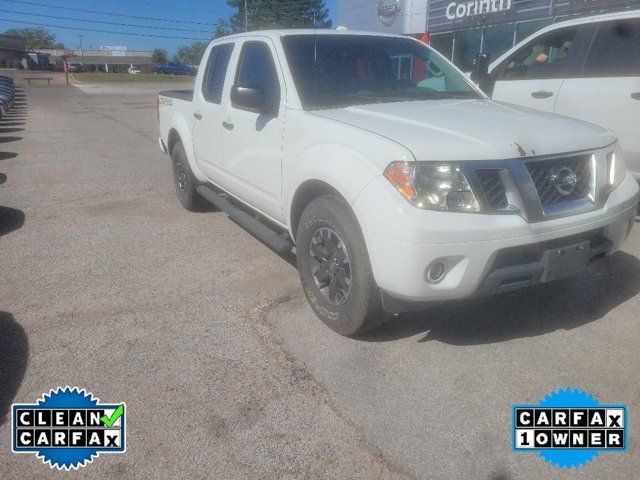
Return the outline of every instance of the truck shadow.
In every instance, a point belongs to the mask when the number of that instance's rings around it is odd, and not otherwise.
[[[10,413],[11,405],[24,377],[28,361],[29,349],[27,336],[25,331],[19,323],[17,323],[12,314],[0,310],[0,426],[9,420],[8,416]]]
[[[25,220],[25,216],[24,212],[18,209],[14,209],[9,207],[0,206],[0,236],[4,235],[17,230],[23,226]]]
[[[13,133],[14,133],[26,130],[23,128],[13,127],[9,128],[5,128],[3,127],[5,126],[0,124],[0,134]]]
[[[597,270],[578,277],[490,298],[438,303],[428,310],[398,315],[378,329],[361,335],[360,340],[372,342],[390,341],[425,333],[417,342],[438,341],[457,346],[497,343],[513,339],[542,335],[558,330],[570,330],[601,319],[610,311],[640,292],[640,259],[623,252],[618,252],[604,260]]]

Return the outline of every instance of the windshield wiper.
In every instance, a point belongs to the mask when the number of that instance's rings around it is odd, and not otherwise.
[[[425,95],[422,95],[421,98],[428,99],[475,99],[480,97],[477,93],[473,92],[429,92]]]

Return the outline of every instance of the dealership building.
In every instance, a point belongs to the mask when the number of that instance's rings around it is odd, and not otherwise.
[[[349,29],[406,34],[424,39],[464,70],[469,70],[474,56],[480,52],[489,53],[491,59],[495,59],[518,42],[547,25],[571,18],[628,9],[640,9],[640,0],[339,0],[337,24]]]

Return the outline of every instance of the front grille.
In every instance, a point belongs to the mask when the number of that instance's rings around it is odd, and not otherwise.
[[[476,175],[488,204],[492,209],[497,210],[504,209],[508,206],[508,202],[505,188],[500,178],[500,169],[476,169]]]
[[[590,155],[585,155],[562,158],[556,158],[548,160],[526,162],[526,167],[533,181],[543,208],[549,206],[586,198],[589,192],[590,172]],[[572,171],[575,175],[575,186],[571,183],[563,184],[562,180],[567,178]]]

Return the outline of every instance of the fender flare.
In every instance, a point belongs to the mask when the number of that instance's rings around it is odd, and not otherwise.
[[[205,182],[207,179],[200,169],[197,163],[192,137],[192,134],[188,124],[182,115],[173,115],[167,138],[167,147],[169,154],[176,140],[180,140],[182,142],[191,170],[196,178],[201,182]]]
[[[342,144],[319,144],[306,150],[294,160],[290,164],[292,168],[284,169],[288,176],[283,195],[284,216],[286,220],[291,238],[295,239],[298,219],[305,205],[318,196],[333,192],[340,195],[351,207],[362,190],[374,179],[381,174],[378,168],[361,153]]]

